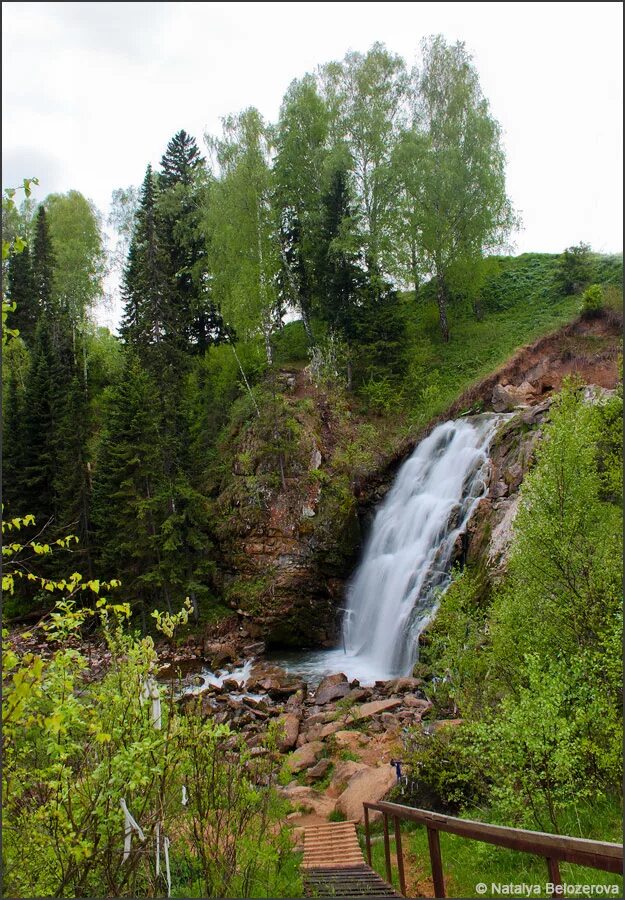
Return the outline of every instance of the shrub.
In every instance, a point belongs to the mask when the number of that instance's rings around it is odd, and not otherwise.
[[[591,318],[596,317],[603,307],[604,298],[601,286],[597,284],[592,284],[584,292],[582,296],[582,313],[585,318]]]
[[[279,768],[274,735],[267,735],[266,754],[254,757],[240,736],[204,717],[193,704],[180,715],[171,691],[158,714],[152,701],[159,688],[150,678],[159,665],[152,638],[135,639],[122,627],[129,609],[98,600],[98,614],[112,660],[102,679],[90,680],[88,659],[73,645],[90,610],[78,610],[70,599],[55,612],[48,634],[55,648],[48,658],[16,650],[5,642],[3,678],[4,767],[3,772],[3,860],[6,893],[16,897],[47,896],[99,897],[163,896],[171,873],[173,891],[184,890],[184,896],[222,897],[279,896],[271,891],[292,852],[287,833],[280,825],[284,809],[274,789]],[[122,800],[141,830],[132,832],[125,853],[125,816]],[[162,615],[156,619],[162,631],[170,636],[181,617]],[[168,842],[168,865],[163,853]]]

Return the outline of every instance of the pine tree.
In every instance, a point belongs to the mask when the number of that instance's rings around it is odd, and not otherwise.
[[[161,391],[133,353],[129,351],[123,371],[109,398],[105,428],[101,441],[93,493],[93,516],[99,563],[104,575],[121,577],[130,597],[136,600],[144,622],[146,611],[155,607],[171,607],[171,601],[192,593],[201,597],[203,574],[210,563],[204,499],[192,488],[185,474],[189,442],[184,437],[186,423],[179,395],[175,409],[166,391]]]
[[[16,309],[12,314],[11,323],[12,327],[18,329],[20,336],[28,347],[32,347],[38,317],[40,312],[35,293],[30,251],[27,243],[20,253],[11,253],[8,262],[7,285],[7,294],[10,301],[16,304]]]

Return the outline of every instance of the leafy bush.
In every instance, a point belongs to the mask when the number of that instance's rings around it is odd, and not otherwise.
[[[585,318],[593,318],[600,312],[603,307],[604,298],[601,286],[597,284],[592,284],[584,292],[582,296],[582,312]]]
[[[283,808],[273,788],[279,769],[274,736],[268,735],[265,755],[253,756],[240,736],[200,715],[200,708],[190,705],[180,714],[171,692],[163,698],[160,712],[153,699],[161,693],[153,677],[159,665],[152,638],[135,639],[122,627],[129,610],[123,605],[112,606],[103,599],[96,606],[112,661],[100,680],[90,679],[88,659],[73,645],[89,610],[78,610],[70,599],[53,616],[49,632],[53,653],[47,658],[15,650],[5,641],[3,680],[4,707],[3,848],[5,888],[11,896],[160,896],[165,892],[170,874],[174,891],[182,889],[185,896],[224,897],[275,896],[271,887],[280,881],[292,849],[286,833],[280,827]],[[169,636],[182,617],[158,615],[158,625]],[[125,816],[122,800],[139,827],[125,836]]]
[[[487,778],[483,760],[476,748],[472,731],[468,726],[447,726],[428,734],[419,727],[411,730],[405,740],[405,758],[409,775],[408,787],[403,792],[401,802],[424,808],[456,812],[468,805],[481,803],[487,795]]]

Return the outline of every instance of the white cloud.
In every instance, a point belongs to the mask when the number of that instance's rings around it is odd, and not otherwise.
[[[583,239],[599,250],[618,251],[622,246],[622,6],[618,3],[244,3],[4,3],[3,8],[3,183],[10,184],[37,173],[42,183],[41,193],[78,188],[105,212],[113,188],[141,182],[147,162],[157,165],[170,137],[183,127],[200,141],[205,130],[218,131],[220,116],[255,104],[268,119],[275,119],[289,81],[331,59],[342,58],[348,49],[365,50],[378,39],[412,63],[422,37],[441,31],[450,41],[463,39],[474,55],[485,93],[504,130],[510,192],[526,226],[515,242],[518,250],[558,251]]]

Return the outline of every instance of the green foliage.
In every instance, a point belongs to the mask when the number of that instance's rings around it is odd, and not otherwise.
[[[521,505],[515,523],[515,542],[506,585],[495,601],[492,637],[495,663],[514,684],[525,653],[536,652],[549,659],[558,653],[570,656],[595,645],[618,612],[621,580],[618,549],[621,531],[619,507],[601,501],[601,479],[596,462],[596,443],[598,436],[598,414],[596,406],[584,402],[580,393],[570,386],[562,392],[552,412],[552,421],[545,439],[537,449],[537,465],[524,482]]]
[[[582,312],[585,318],[590,318],[594,317],[599,313],[603,307],[604,301],[602,287],[596,283],[587,287],[582,296]]]
[[[411,730],[405,740],[405,758],[410,773],[409,794],[402,793],[402,799],[396,801],[420,807],[456,813],[463,808],[481,803],[488,795],[488,769],[476,751],[474,735],[466,727],[448,726],[428,734],[418,727]]]
[[[461,714],[467,722],[453,733],[469,756],[437,752],[439,766],[432,759],[426,782],[440,802],[452,799],[457,771],[466,772],[466,796],[456,798],[463,806],[477,801],[474,790],[504,822],[560,831],[572,803],[591,804],[618,792],[622,721],[620,705],[622,666],[619,641],[622,621],[620,543],[622,534],[620,457],[622,444],[622,390],[603,402],[588,403],[576,384],[566,385],[552,408],[550,422],[536,451],[536,464],[523,483],[507,575],[491,594],[480,570],[466,572],[454,580],[441,605],[423,654],[442,680],[435,683],[434,700],[442,711]],[[431,758],[419,747],[414,764]]]
[[[97,301],[102,296],[105,259],[100,217],[93,203],[77,191],[73,190],[63,195],[53,194],[46,197],[46,209],[51,242],[54,255],[54,274],[53,303],[66,313],[74,325],[83,324]]]
[[[166,890],[163,839],[170,840],[169,856],[174,892],[189,888],[204,897],[274,896],[275,888],[297,895],[297,877],[288,864],[291,849],[287,834],[279,825],[283,810],[274,790],[278,762],[272,736],[267,736],[268,755],[254,758],[238,736],[189,709],[181,717],[171,696],[163,696],[160,717],[143,697],[148,683],[150,696],[163,691],[151,679],[159,663],[151,638],[135,639],[122,628],[128,606],[111,606],[103,597],[96,606],[112,659],[103,677],[95,682],[88,678],[88,661],[79,651],[65,645],[45,658],[4,647],[3,690],[4,765],[3,770],[3,855],[5,887],[14,896],[155,896]],[[86,615],[68,603],[60,607],[48,632],[53,640],[75,634]],[[119,804],[123,800],[143,831],[132,835],[128,860],[123,859],[124,816]],[[160,875],[156,871],[155,836],[160,828]],[[187,805],[180,804],[183,784],[187,792]],[[179,616],[162,624],[167,631]]]
[[[565,294],[579,293],[590,282],[592,265],[590,246],[581,241],[578,245],[567,248],[558,259],[558,279]]]

